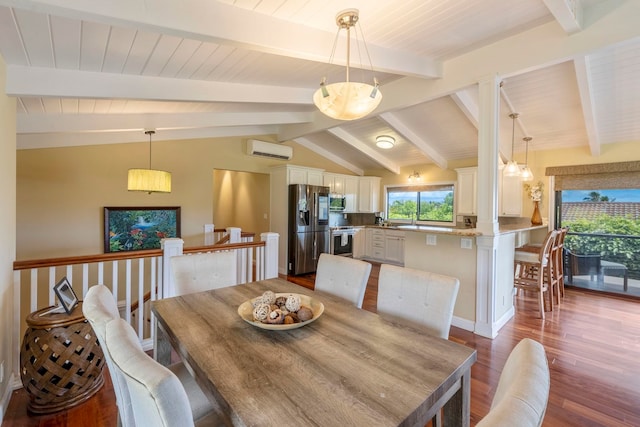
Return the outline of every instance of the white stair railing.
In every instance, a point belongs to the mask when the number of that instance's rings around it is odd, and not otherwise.
[[[29,313],[56,305],[56,299],[53,287],[65,275],[81,301],[91,285],[104,284],[111,290],[118,304],[121,315],[134,327],[144,348],[149,350],[153,345],[153,330],[150,326],[150,308],[152,302],[170,294],[165,287],[170,286],[170,269],[168,261],[171,256],[210,250],[235,250],[244,261],[238,264],[239,274],[244,280],[240,283],[277,277],[278,233],[261,233],[261,242],[253,242],[253,237],[244,236],[238,228],[237,234],[239,238],[237,243],[189,248],[184,248],[181,239],[164,239],[163,249],[112,253],[62,258],[22,261],[15,261],[14,266],[14,305],[19,308],[14,311],[14,329],[12,333],[12,345],[16,354],[13,373],[18,379],[20,346],[26,326],[25,319]],[[218,231],[217,241],[224,237]]]

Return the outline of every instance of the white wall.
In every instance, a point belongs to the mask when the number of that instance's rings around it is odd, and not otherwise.
[[[14,353],[12,344],[13,322],[14,311],[13,306],[13,263],[15,259],[16,235],[16,102],[14,98],[8,98],[2,89],[0,95],[0,198],[2,207],[0,211],[0,363],[4,369],[3,375],[4,377],[0,383],[0,420],[4,417],[12,391],[9,387],[10,371],[15,362],[12,358]],[[0,55],[0,87],[4,88],[6,79],[6,67],[3,59]]]

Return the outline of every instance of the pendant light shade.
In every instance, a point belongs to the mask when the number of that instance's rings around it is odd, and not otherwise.
[[[520,175],[520,169],[517,163],[514,158],[514,149],[515,127],[515,121],[519,115],[518,113],[512,113],[508,116],[513,120],[512,129],[512,137],[511,154],[511,158],[506,165],[503,172],[504,176],[513,177]]]
[[[351,28],[355,26],[359,18],[359,11],[355,9],[348,9],[337,13],[336,22],[338,26],[338,34],[335,40],[330,60],[332,61],[340,30],[347,29],[346,80],[342,82],[327,84],[326,76],[321,80],[320,87],[313,95],[313,102],[322,113],[332,118],[340,120],[352,120],[361,118],[372,112],[380,104],[382,97],[377,80],[373,77],[373,85],[365,83],[350,81],[350,50]],[[363,38],[364,48],[368,57],[368,50]],[[373,68],[369,57],[370,65],[373,73]]]
[[[525,166],[520,175],[522,180],[526,182],[534,180],[533,179],[533,174],[531,170],[528,166],[528,148],[529,144],[532,139],[532,137],[524,137],[523,140],[525,141],[526,145]]]
[[[149,135],[149,169],[129,169],[128,174],[128,191],[143,191],[151,194],[152,192],[171,193],[171,173],[166,171],[151,169],[151,137],[156,131],[150,130],[145,132],[145,134]]]

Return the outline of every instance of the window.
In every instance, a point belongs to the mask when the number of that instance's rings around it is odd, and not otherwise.
[[[454,223],[454,184],[440,184],[388,187],[386,204],[387,216],[389,220],[398,222],[415,220],[423,222],[436,223],[445,223],[450,225]]]

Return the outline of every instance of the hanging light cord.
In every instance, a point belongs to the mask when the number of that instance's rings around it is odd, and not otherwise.
[[[151,138],[152,140],[152,135],[156,133],[154,132],[156,131],[150,130],[144,132],[149,135],[149,169],[152,169],[151,165],[152,165],[151,159],[152,161],[151,153],[152,147],[152,143]]]
[[[515,120],[518,118],[519,114],[517,113],[512,113],[508,116],[512,118],[512,144],[511,161],[514,161],[514,149],[515,129]]]

